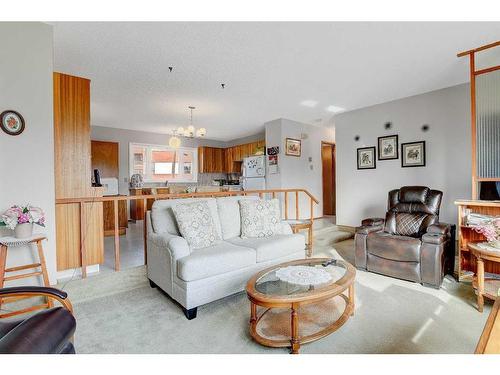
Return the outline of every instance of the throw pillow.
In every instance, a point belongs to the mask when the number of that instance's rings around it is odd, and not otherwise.
[[[221,239],[216,229],[216,227],[207,202],[202,200],[201,202],[183,203],[178,204],[172,207],[179,229],[180,234],[186,239],[191,249],[197,249],[211,246],[216,244]]]
[[[244,238],[248,237],[253,238],[274,236],[281,233],[281,213],[278,199],[265,200],[261,199],[257,200],[239,200],[241,219],[241,237]]]

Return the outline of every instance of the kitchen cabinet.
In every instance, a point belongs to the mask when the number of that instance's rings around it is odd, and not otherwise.
[[[263,150],[265,146],[265,140],[235,146],[224,149],[222,148],[207,147],[203,146],[198,148],[199,173],[240,173],[242,160],[247,157],[252,156]]]
[[[198,148],[198,152],[199,170],[200,173],[226,173],[226,149],[210,147],[203,146]]]

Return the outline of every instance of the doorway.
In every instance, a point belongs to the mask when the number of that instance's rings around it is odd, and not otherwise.
[[[336,213],[336,196],[335,173],[335,144],[333,143],[322,141],[321,146],[322,171],[323,203],[323,216],[334,216]]]

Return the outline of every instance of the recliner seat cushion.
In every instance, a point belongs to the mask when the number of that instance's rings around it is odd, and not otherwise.
[[[396,261],[409,262],[420,262],[420,251],[421,243],[420,239],[411,237],[394,235],[384,232],[375,232],[377,233],[372,233],[367,236],[367,249],[368,253],[383,258]]]
[[[270,237],[260,238],[247,238],[235,237],[227,241],[235,245],[242,246],[254,249],[256,252],[256,259],[257,263],[263,262],[292,254],[296,252],[305,250],[305,237],[300,234],[281,234]]]
[[[179,278],[187,282],[201,279],[248,267],[256,263],[256,253],[254,249],[235,245],[226,241],[222,241],[216,245],[201,249],[194,250],[190,255],[177,260],[177,274]]]

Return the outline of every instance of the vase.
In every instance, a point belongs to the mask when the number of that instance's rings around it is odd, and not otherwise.
[[[500,249],[500,240],[495,240],[494,241],[490,241],[489,240],[488,245],[495,248]]]
[[[21,239],[31,237],[33,233],[33,223],[25,223],[16,225],[14,230],[15,238]]]

